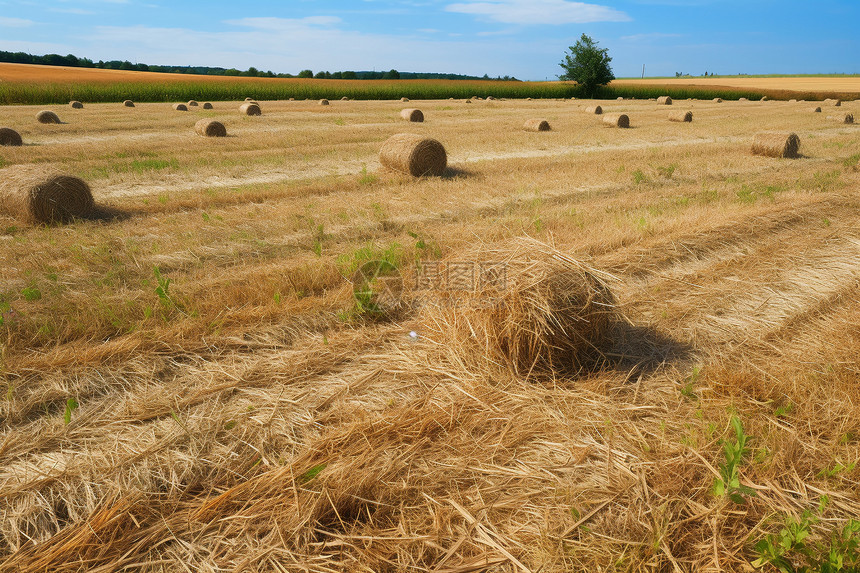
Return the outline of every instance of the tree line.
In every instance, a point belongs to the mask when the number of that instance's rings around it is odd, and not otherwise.
[[[80,58],[70,54],[64,56],[57,54],[35,55],[22,52],[14,52],[0,51],[0,62],[72,67],[92,68],[167,73],[224,76],[286,78],[351,79],[373,80],[378,79],[424,79],[520,81],[513,77],[507,76],[492,78],[486,74],[480,77],[460,74],[405,72],[399,72],[393,69],[388,71],[339,71],[335,72],[321,71],[314,73],[311,69],[302,70],[296,75],[259,70],[253,66],[244,71],[233,68],[198,66],[172,66],[150,65],[117,60],[105,61],[94,61],[88,58]]]

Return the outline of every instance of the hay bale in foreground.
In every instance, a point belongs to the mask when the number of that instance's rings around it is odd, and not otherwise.
[[[672,105],[672,98],[668,96],[661,96],[656,99],[658,105]]]
[[[225,126],[220,122],[209,119],[201,119],[195,123],[195,130],[197,134],[207,137],[226,137],[227,134]]]
[[[175,103],[177,104],[173,104],[172,108],[177,111],[188,111],[188,107],[184,104],[180,103]]]
[[[71,108],[76,109],[81,109],[84,107],[81,101],[73,100],[69,104]]]
[[[681,111],[672,113],[669,117],[669,121],[676,122],[692,122],[693,119],[693,115],[692,111]]]
[[[123,106],[132,108],[136,106],[135,105],[133,101],[129,100],[124,100],[123,102]]]
[[[394,135],[384,142],[379,155],[381,164],[390,169],[410,174],[417,177],[427,175],[441,176],[447,166],[447,155],[443,145],[435,139],[428,138],[413,134],[404,133]]]
[[[46,124],[59,124],[61,123],[60,119],[57,114],[52,111],[44,110],[37,113],[36,118],[39,123]]]
[[[756,155],[771,157],[795,158],[799,156],[800,139],[795,133],[779,132],[762,132],[755,135],[752,143],[751,152]]]
[[[519,375],[552,375],[558,372],[574,374],[589,370],[600,360],[602,348],[607,345],[616,313],[615,300],[605,281],[612,276],[591,268],[550,246],[531,239],[518,239],[496,247],[483,249],[464,257],[461,253],[451,264],[465,260],[473,261],[482,270],[472,282],[459,289],[449,284],[446,290],[439,290],[421,310],[420,319],[427,337],[467,365],[485,364],[489,361],[506,366]]]
[[[319,100],[318,104],[322,106],[326,106],[330,105],[330,104],[329,100],[325,99],[320,99],[322,100]]]
[[[66,223],[76,217],[87,218],[93,215],[95,208],[93,197],[89,187],[82,179],[58,173],[49,167],[41,165],[16,165],[0,170],[0,210],[26,223],[37,224]]]
[[[424,116],[422,110],[409,108],[401,110],[400,117],[405,120],[411,122],[424,122]]]
[[[202,109],[209,110],[213,109],[213,104],[209,102],[204,102],[206,103],[202,104]]]
[[[819,106],[817,106],[813,108],[812,107],[811,112],[816,113],[820,113],[822,112],[822,108]]]
[[[603,112],[602,107],[598,105],[594,106],[589,106],[585,108],[585,112],[590,114],[601,115]]]
[[[189,107],[195,107],[199,106],[199,103],[195,100],[189,100],[186,105]]]
[[[532,131],[536,132],[547,131],[551,130],[550,124],[546,120],[538,119],[527,119],[524,124],[524,129],[528,131]]]
[[[239,110],[242,114],[250,116],[261,116],[261,111],[260,106],[255,103],[245,103],[240,106]]]
[[[853,114],[847,113],[849,114],[841,114],[833,116],[827,116],[827,120],[835,121],[839,123],[848,124],[854,124],[854,119]]]
[[[604,124],[615,127],[624,128],[629,128],[630,124],[629,121],[629,117],[625,114],[605,114],[602,120]]]
[[[4,127],[0,127],[0,146],[19,146],[23,145],[23,141],[21,135],[16,131],[10,128]]]

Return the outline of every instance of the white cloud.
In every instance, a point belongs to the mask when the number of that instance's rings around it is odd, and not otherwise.
[[[17,28],[29,27],[35,24],[35,21],[20,18],[0,17],[0,27]]]
[[[513,24],[559,24],[631,21],[630,17],[625,13],[606,6],[561,0],[494,0],[476,2],[456,3],[446,6],[446,11],[484,16],[494,21]]]

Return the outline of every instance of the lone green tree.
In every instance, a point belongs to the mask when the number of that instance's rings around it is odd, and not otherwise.
[[[575,46],[570,47],[560,65],[565,70],[564,74],[557,76],[562,81],[576,81],[588,97],[594,97],[597,87],[607,84],[615,78],[609,63],[613,60],[608,54],[608,48],[598,48],[596,42],[586,34],[582,34]]]

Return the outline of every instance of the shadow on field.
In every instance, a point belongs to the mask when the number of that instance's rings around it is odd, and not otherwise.
[[[442,174],[441,178],[446,180],[460,178],[467,178],[474,177],[478,175],[478,173],[461,167],[456,167],[448,166]]]
[[[678,341],[658,331],[650,326],[634,325],[624,322],[618,322],[612,326],[611,341],[603,350],[604,361],[603,368],[627,372],[629,378],[649,375],[668,363],[687,359],[692,351],[692,346],[684,342]]]

